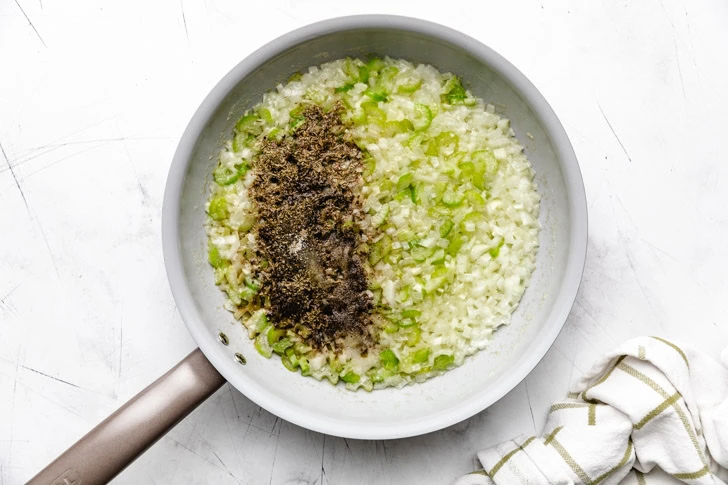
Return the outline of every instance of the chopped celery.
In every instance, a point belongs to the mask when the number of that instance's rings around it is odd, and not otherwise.
[[[409,193],[411,201],[415,204],[417,204],[418,200],[418,193],[417,186],[413,184],[414,185],[410,185],[409,189]]]
[[[227,265],[228,261],[221,256],[219,252],[218,248],[213,246],[209,249],[208,256],[208,260],[211,265],[215,268],[221,268]]]
[[[367,68],[369,72],[376,72],[384,68],[385,67],[385,63],[382,59],[378,58],[374,57],[376,58],[373,58],[367,62],[366,67]]]
[[[372,245],[369,251],[368,260],[370,265],[374,266],[391,252],[392,246],[392,238],[386,234],[382,237]]]
[[[428,156],[440,156],[442,150],[449,147],[453,147],[452,151],[453,153],[457,151],[459,143],[459,137],[450,131],[443,131],[429,141],[425,151]]]
[[[455,257],[460,249],[464,243],[466,239],[464,236],[458,234],[452,237],[451,236],[448,246],[446,250],[447,254],[451,256],[451,257]]]
[[[461,230],[465,232],[474,232],[477,228],[477,223],[481,221],[483,217],[479,212],[470,212],[463,218],[460,224]]]
[[[415,233],[408,229],[397,234],[397,239],[400,241],[408,242],[412,240],[416,237]]]
[[[239,170],[234,170],[226,166],[219,165],[213,173],[213,178],[215,182],[219,185],[229,185],[235,182],[240,178],[240,174]]]
[[[451,189],[447,189],[442,196],[442,201],[445,206],[450,207],[456,207],[463,203],[464,195],[457,192],[452,191]]]
[[[443,287],[447,283],[451,281],[452,277],[451,273],[443,266],[437,266],[430,279],[426,284],[425,288],[428,293],[431,293]]]
[[[245,279],[245,285],[252,290],[257,292],[260,289],[261,285],[260,281],[248,276],[246,276]]]
[[[445,238],[451,231],[454,226],[454,222],[450,219],[446,219],[441,225],[439,231],[440,237]]]
[[[417,80],[408,81],[402,84],[397,87],[397,92],[403,94],[408,94],[413,93],[418,90],[419,90],[422,84],[422,79],[415,79]]]
[[[460,79],[456,76],[454,76],[445,84],[444,93],[441,97],[441,102],[453,105],[461,104],[465,104],[467,94],[461,83]]]
[[[405,146],[407,146],[411,148],[417,147],[421,145],[425,139],[425,134],[421,132],[417,132],[410,136],[408,140],[405,142]]]
[[[293,82],[300,81],[302,77],[302,75],[300,72],[296,72],[290,76],[287,82],[289,83]]]
[[[432,258],[430,262],[431,264],[436,265],[443,264],[445,261],[445,250],[442,248],[437,248],[432,256]]]
[[[305,357],[300,357],[298,360],[298,364],[301,370],[301,374],[305,376],[309,375],[311,374],[310,369],[310,365],[307,358]]]
[[[412,123],[408,120],[404,119],[399,121],[388,121],[383,125],[386,131],[388,136],[393,136],[401,133],[405,133],[413,130]]]
[[[344,60],[343,70],[346,75],[351,78],[356,78],[358,75],[358,69],[359,67],[358,63],[360,61],[349,58]]]
[[[269,110],[265,108],[262,108],[258,110],[258,116],[267,123],[273,123],[273,120],[272,115]]]
[[[358,71],[358,81],[365,84],[368,83],[370,75],[369,73],[369,69],[365,66],[359,66]]]
[[[363,110],[367,118],[372,120],[376,123],[378,121],[382,123],[386,121],[386,114],[383,110],[379,108],[376,102],[371,101],[361,103],[361,107]]]
[[[288,356],[284,355],[282,356],[281,357],[281,361],[285,368],[292,372],[296,372],[297,370],[296,366]]]
[[[256,221],[255,217],[251,215],[247,215],[247,217],[246,215],[238,228],[240,232],[246,232],[248,231],[254,226]]]
[[[407,189],[412,184],[413,180],[413,173],[408,172],[399,177],[396,185],[397,191],[401,191]]]
[[[245,326],[248,328],[252,328],[256,333],[263,334],[267,333],[268,327],[267,316],[265,310],[260,309],[253,313],[253,314],[246,323]]]
[[[423,104],[415,104],[415,109],[414,118],[412,121],[415,130],[419,131],[423,131],[427,129],[430,125],[433,119],[433,115],[431,109],[427,106]]]
[[[220,221],[228,217],[229,215],[229,211],[227,206],[227,202],[225,198],[221,196],[211,200],[209,205],[208,212],[210,216],[213,220]]]
[[[419,245],[414,247],[409,251],[414,260],[418,262],[422,262],[431,256],[434,252],[434,248],[427,248]]]
[[[471,162],[464,162],[460,164],[459,163],[458,167],[460,170],[462,178],[466,179],[470,179],[475,171],[475,167],[473,163]]]
[[[434,360],[433,367],[436,370],[446,370],[454,361],[454,355],[442,354],[437,356]]]
[[[267,331],[267,340],[270,346],[279,341],[286,333],[286,330],[273,327]]]
[[[421,338],[421,331],[419,327],[415,326],[409,329],[409,334],[407,338],[407,345],[411,347],[416,345],[420,342]]]
[[[335,88],[335,92],[337,93],[346,92],[350,90],[354,87],[354,84],[352,83],[347,83],[342,86]]]
[[[367,177],[373,174],[376,169],[376,162],[374,158],[370,156],[364,160],[364,168],[363,177]]]
[[[341,380],[347,383],[349,383],[354,384],[359,382],[360,380],[360,376],[354,372],[350,371],[340,376]]]
[[[239,293],[239,297],[246,302],[251,302],[257,293],[258,292],[254,291],[247,287],[241,289]]]
[[[390,208],[388,204],[385,204],[372,218],[372,224],[374,227],[378,227],[382,225],[386,220],[390,212]]]
[[[282,132],[279,128],[273,128],[266,136],[267,139],[273,139],[277,140],[280,139]]]
[[[485,205],[485,201],[481,194],[477,190],[470,189],[465,192],[465,196],[472,205],[476,207],[481,208]]]
[[[366,90],[364,94],[369,97],[374,101],[379,102],[386,102],[390,99],[388,97],[389,93],[385,90],[380,88],[373,89],[371,88]]]
[[[394,80],[399,72],[398,68],[394,66],[385,66],[379,73],[376,82],[376,86],[381,89],[385,89],[387,91],[392,91],[395,84]]]
[[[417,325],[417,322],[415,318],[409,317],[411,318],[405,318],[401,319],[398,323],[399,326],[404,328],[411,327]]]
[[[500,250],[500,249],[503,245],[505,241],[501,238],[500,241],[498,245],[492,248],[488,251],[491,257],[494,259],[498,257]]]
[[[247,133],[255,135],[259,135],[262,131],[262,126],[258,123],[259,116],[255,114],[247,114],[240,118],[236,124],[235,129],[240,133]]]
[[[429,360],[430,349],[428,348],[423,348],[418,350],[414,353],[413,358],[413,360],[412,358],[413,363],[423,363]]]
[[[303,116],[303,112],[305,108],[304,104],[299,104],[293,109],[289,112],[290,119],[289,126],[293,132],[294,131],[305,122],[305,117]]]
[[[233,137],[232,147],[234,152],[241,152],[245,148],[251,147],[255,143],[256,137],[248,133],[238,133]]]
[[[254,346],[258,353],[267,358],[270,358],[272,355],[272,350],[268,342],[265,334],[261,333],[256,337],[255,341]]]
[[[392,371],[396,371],[399,364],[399,360],[395,354],[391,349],[387,349],[380,353],[379,357],[382,364],[385,369]]]
[[[408,309],[401,312],[403,318],[415,318],[421,316],[421,311],[414,309]]]
[[[373,294],[373,305],[375,306],[379,305],[382,299],[382,290],[381,288],[377,288],[371,290]]]
[[[272,350],[276,353],[278,354],[282,354],[286,351],[285,350],[293,346],[293,343],[287,338],[283,338],[271,346]]]
[[[399,327],[398,324],[392,322],[388,322],[384,327],[384,331],[389,334],[391,334],[395,333],[399,331]]]
[[[485,189],[488,182],[490,182],[495,176],[499,167],[499,162],[491,152],[487,150],[482,150],[474,153],[472,158],[475,169],[471,179],[472,182],[475,187],[481,190]]]

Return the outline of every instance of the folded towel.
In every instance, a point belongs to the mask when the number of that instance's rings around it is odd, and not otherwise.
[[[551,406],[543,437],[522,436],[477,453],[484,469],[457,479],[453,485],[550,484],[670,484],[677,483],[725,485],[728,480],[728,348],[722,355],[723,366],[688,346],[680,345],[658,337],[640,337],[625,343],[596,364],[590,373],[584,376],[565,400]]]

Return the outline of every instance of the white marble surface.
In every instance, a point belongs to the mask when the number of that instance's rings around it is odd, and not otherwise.
[[[583,171],[590,211],[590,242],[585,274],[577,302],[557,342],[534,372],[498,404],[457,426],[419,438],[384,442],[347,441],[310,432],[275,418],[226,385],[115,480],[120,484],[184,483],[257,484],[441,484],[475,468],[475,451],[519,433],[540,431],[550,402],[560,397],[597,354],[632,336],[649,333],[691,342],[715,357],[728,341],[725,305],[728,294],[728,161],[725,144],[728,121],[728,2],[705,0],[471,2],[270,0],[265,2],[195,0],[96,2],[5,0],[0,3],[0,395],[0,484],[22,483],[98,422],[191,350],[194,345],[180,319],[167,284],[160,245],[160,213],[165,178],[177,140],[196,107],[216,81],[243,57],[272,38],[312,21],[352,13],[398,13],[439,21],[477,38],[506,56],[533,81],[554,107],[571,138]]]

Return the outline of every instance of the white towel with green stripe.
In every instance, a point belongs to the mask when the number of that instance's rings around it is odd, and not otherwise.
[[[657,337],[640,337],[627,342],[603,358],[578,383],[565,401],[553,404],[542,437],[522,436],[477,453],[484,469],[457,479],[455,485],[566,484],[726,484],[728,480],[728,348],[723,352],[721,365],[696,350]]]

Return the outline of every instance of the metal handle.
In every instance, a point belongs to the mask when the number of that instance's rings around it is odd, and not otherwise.
[[[77,442],[28,482],[29,485],[94,485],[107,483],[206,399],[224,384],[225,380],[205,357],[200,350],[196,349],[177,365],[134,397]]]

